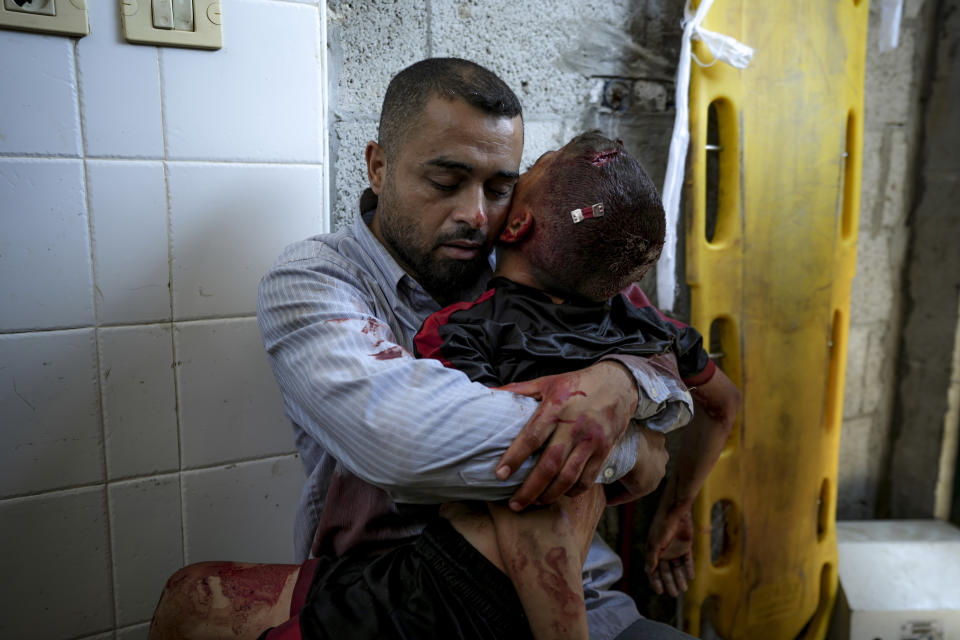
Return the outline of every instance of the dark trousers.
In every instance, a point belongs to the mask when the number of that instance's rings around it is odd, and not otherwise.
[[[689,640],[695,638],[666,624],[647,619],[640,619],[633,624],[617,636],[616,640]]]

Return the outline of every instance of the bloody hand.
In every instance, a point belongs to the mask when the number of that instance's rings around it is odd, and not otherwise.
[[[694,569],[692,553],[692,546],[694,530],[690,506],[684,506],[665,512],[658,509],[648,533],[646,556],[646,571],[652,587],[658,594],[662,594],[665,588],[670,596],[675,597],[688,589],[688,580],[694,579]]]
[[[505,385],[502,389],[540,400],[539,408],[499,461],[496,474],[501,480],[507,478],[533,453],[544,446],[540,459],[523,484],[510,500],[510,508],[519,511],[534,502],[549,503],[569,492],[573,495],[584,490],[593,484],[615,443],[620,439],[636,407],[637,391],[632,377],[623,366],[613,361],[604,361],[580,371],[544,377],[529,381]]]

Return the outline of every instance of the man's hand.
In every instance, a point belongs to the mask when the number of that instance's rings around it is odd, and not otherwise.
[[[657,594],[662,594],[665,588],[670,596],[675,597],[688,589],[688,580],[694,579],[694,569],[692,553],[692,546],[694,530],[690,506],[684,506],[666,512],[659,508],[650,527],[647,540],[645,569],[651,584]]]
[[[538,463],[508,504],[512,510],[519,511],[534,502],[549,503],[566,494],[575,495],[592,485],[613,447],[623,434],[636,408],[638,393],[635,382],[625,367],[614,361],[603,361],[577,372],[548,376],[525,382],[506,385],[502,389],[539,400],[540,407],[499,461],[496,473],[501,480],[506,479],[533,453],[546,444]]]
[[[669,456],[665,444],[665,438],[663,434],[643,426],[637,426],[639,436],[637,458],[635,465],[631,471],[616,483],[605,485],[607,501],[608,505],[617,505],[635,501],[654,491],[664,477]]]

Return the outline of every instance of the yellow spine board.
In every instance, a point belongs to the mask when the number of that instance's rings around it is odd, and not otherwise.
[[[755,48],[753,62],[742,72],[721,63],[706,67],[692,65],[690,96],[691,139],[687,191],[687,274],[691,292],[691,322],[708,338],[712,324],[723,354],[721,367],[743,392],[744,407],[726,448],[693,508],[698,535],[695,548],[696,579],[684,599],[683,618],[685,630],[699,636],[704,611],[716,632],[725,640],[824,638],[836,593],[836,484],[851,282],[854,275],[860,179],[864,67],[869,0],[811,0],[804,2],[757,0],[715,0],[703,27],[731,36]],[[727,543],[717,559],[711,560],[711,510],[718,501],[725,507]],[[708,153],[716,155],[716,226],[711,241],[706,240]],[[714,149],[708,149],[708,114],[712,104],[715,111]],[[705,65],[712,60],[710,52],[698,41],[693,51]]]

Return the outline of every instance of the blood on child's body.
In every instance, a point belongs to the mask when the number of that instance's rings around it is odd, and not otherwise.
[[[599,151],[594,153],[591,159],[591,163],[595,166],[600,167],[604,164],[620,154],[620,149],[614,149],[606,151]]]
[[[269,615],[278,602],[288,582],[300,567],[296,565],[247,564],[226,562],[206,562],[186,567],[177,572],[167,583],[156,614],[161,612],[167,599],[179,601],[174,605],[180,616],[200,615],[215,626],[229,626],[235,635],[240,635],[251,620],[255,624],[265,616]]]

